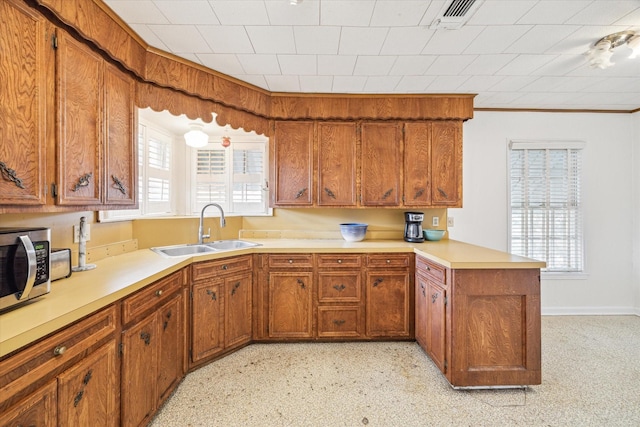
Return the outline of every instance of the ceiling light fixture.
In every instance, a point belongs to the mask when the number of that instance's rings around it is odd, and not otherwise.
[[[206,146],[208,143],[209,136],[202,130],[204,125],[197,123],[190,123],[189,126],[190,130],[184,134],[185,143],[190,147],[199,148]]]
[[[301,3],[302,3],[303,0],[289,0],[290,5],[297,5]]]
[[[596,68],[605,69],[615,64],[610,60],[614,52],[614,49],[620,46],[627,44],[632,50],[630,58],[634,58],[640,54],[640,35],[636,35],[635,31],[622,31],[605,36],[597,41],[591,49],[586,54],[588,57],[589,62],[592,67]]]

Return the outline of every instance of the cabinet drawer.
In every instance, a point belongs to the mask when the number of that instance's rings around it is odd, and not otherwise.
[[[64,368],[84,355],[87,351],[101,342],[106,338],[113,335],[116,330],[117,324],[116,306],[111,306],[72,325],[0,362],[0,412],[4,411],[8,402],[22,396],[24,391],[28,388],[42,385],[42,382],[57,374]]]
[[[317,264],[318,268],[360,268],[362,265],[362,255],[340,254],[317,254]]]
[[[192,276],[194,281],[201,280],[228,274],[252,269],[252,255],[245,255],[243,256],[233,257],[212,261],[199,262],[192,265]]]
[[[375,268],[402,267],[410,267],[410,257],[414,255],[410,254],[397,254],[383,254],[367,255],[367,266]]]
[[[268,255],[268,267],[271,268],[313,268],[313,254],[280,254],[278,255]]]
[[[144,288],[133,295],[123,300],[122,307],[123,324],[126,324],[147,311],[152,309],[164,301],[181,288],[184,282],[183,277],[183,271],[180,270]]]
[[[318,299],[320,303],[341,302],[360,302],[361,298],[361,279],[362,275],[359,271],[351,273],[340,271],[335,272],[322,272],[318,273]]]
[[[418,256],[416,262],[416,272],[424,275],[443,285],[447,284],[446,283],[446,267],[429,260],[423,257]]]
[[[320,306],[318,309],[318,337],[359,337],[362,335],[361,326],[362,312],[360,306]]]

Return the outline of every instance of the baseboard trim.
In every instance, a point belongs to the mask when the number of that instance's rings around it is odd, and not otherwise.
[[[557,316],[564,315],[631,315],[640,316],[640,308],[630,307],[541,307],[541,315]]]

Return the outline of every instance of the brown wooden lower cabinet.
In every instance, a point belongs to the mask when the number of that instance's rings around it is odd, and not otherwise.
[[[540,269],[449,269],[418,255],[416,262],[416,339],[454,387],[520,386],[541,384]]]
[[[9,427],[28,426],[56,427],[58,425],[57,420],[57,382],[53,380],[43,387],[37,390],[21,401],[0,414],[0,425]]]

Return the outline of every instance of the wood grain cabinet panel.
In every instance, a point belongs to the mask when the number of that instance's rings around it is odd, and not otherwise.
[[[54,95],[48,86],[48,82],[53,81],[53,64],[52,51],[49,44],[52,36],[52,27],[45,18],[19,1],[0,0],[0,14],[2,21],[0,28],[0,39],[2,43],[2,53],[0,57],[0,91],[2,97],[0,104],[0,116],[2,121],[0,127],[0,205],[22,205],[41,206],[46,203],[46,154],[47,132],[46,121],[48,96]]]
[[[224,293],[222,290],[224,284],[219,281],[204,281],[192,284],[192,311],[191,342],[191,362],[199,362],[220,353],[224,350]]]
[[[361,124],[361,184],[360,193],[362,206],[400,206],[402,194],[402,173],[403,149],[401,128],[398,123],[367,123]]]
[[[6,411],[0,412],[0,425],[8,427],[34,426],[43,427],[57,427],[57,382],[54,380],[36,391],[23,400]]]
[[[438,207],[442,206],[451,207],[462,207],[462,121],[457,121],[432,122],[431,149],[431,179],[432,183],[431,198],[431,205]]]
[[[270,145],[271,179],[271,206],[311,207],[314,199],[313,185],[314,139],[315,126],[313,122],[285,122],[277,121],[275,125],[273,141]]]
[[[312,289],[314,280],[312,271],[298,271],[294,272],[280,271],[269,271],[268,276],[268,293],[269,297],[268,322],[268,337],[273,338],[313,338],[313,296]]]
[[[357,124],[353,122],[342,123],[324,122],[319,122],[317,131],[318,137],[317,186],[317,206],[330,206],[355,207],[357,203],[356,195],[357,187],[356,177],[357,165]]]

